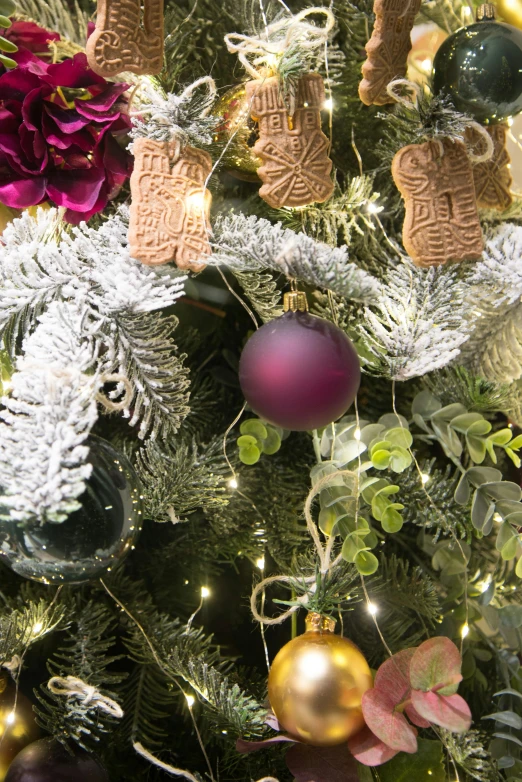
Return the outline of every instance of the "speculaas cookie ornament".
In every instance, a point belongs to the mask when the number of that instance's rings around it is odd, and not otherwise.
[[[199,272],[206,266],[202,259],[211,252],[208,237],[210,231],[209,214],[211,195],[204,185],[213,167],[209,153],[187,145],[182,148],[178,140],[162,142],[145,138],[139,138],[134,141],[135,164],[130,183],[132,201],[130,210],[129,239],[131,256],[148,265],[158,265],[174,261],[179,268]]]
[[[387,86],[391,81],[405,77],[407,69],[407,60],[411,47],[411,33],[415,18],[420,11],[421,0],[374,0],[375,23],[371,37],[366,46],[367,59],[362,66],[363,79],[359,86],[359,95],[362,102],[367,105],[381,105],[393,103],[394,99],[387,93]]]
[[[319,74],[307,74],[299,79],[295,96],[295,108],[291,117],[283,100],[278,80],[275,76],[262,80],[251,81],[246,84],[247,100],[251,107],[251,117],[259,123],[259,138],[254,147],[254,153],[263,161],[257,173],[263,183],[259,191],[262,198],[274,208],[303,206],[315,202],[323,202],[331,196],[334,186],[331,176],[332,163],[328,155],[328,140],[321,128],[320,110],[324,103],[325,97],[323,80]]]
[[[124,71],[142,75],[159,73],[163,67],[164,23],[164,0],[98,0],[96,24],[96,28],[87,41],[86,50],[89,66],[97,73],[105,77],[112,77]]]
[[[403,229],[403,243],[406,250],[417,266],[425,267],[444,264],[450,261],[462,261],[480,258],[484,247],[482,233],[478,217],[472,169],[464,143],[447,139],[405,146],[396,153],[392,165],[392,176],[405,201],[406,213]]]
[[[484,128],[491,138],[493,143],[493,153],[490,159],[475,163],[473,167],[473,175],[475,186],[477,205],[482,208],[491,209],[502,211],[508,208],[514,201],[511,193],[512,179],[510,168],[511,161],[506,146],[507,126],[501,123]],[[480,134],[473,128],[467,130],[467,138],[474,147],[479,143]]]

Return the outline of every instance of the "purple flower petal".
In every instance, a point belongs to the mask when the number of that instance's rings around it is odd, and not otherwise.
[[[54,86],[71,87],[77,88],[84,87],[88,87],[95,84],[106,84],[105,79],[95,73],[89,68],[86,55],[83,53],[78,53],[71,59],[66,59],[61,63],[50,65],[47,71],[48,82]]]
[[[40,87],[40,80],[36,74],[31,73],[27,70],[23,68],[16,68],[5,72],[0,78],[0,100],[6,100],[10,99],[23,100],[26,95],[33,90]]]
[[[4,37],[18,46],[26,49],[34,53],[40,53],[49,51],[48,42],[60,40],[60,34],[46,30],[40,27],[34,22],[18,20],[13,22],[10,28],[2,33]]]
[[[121,175],[125,177],[130,176],[132,169],[132,158],[130,154],[120,146],[116,140],[109,133],[104,138],[102,144],[97,148],[96,152],[102,154],[102,158],[101,162],[103,167],[113,173]],[[95,156],[98,158],[98,154]]]
[[[46,182],[45,177],[35,177],[30,179],[19,179],[8,182],[0,182],[0,202],[10,207],[21,209],[40,203],[45,198]]]
[[[19,136],[17,134],[9,133],[0,133],[0,149],[9,155],[14,156],[19,158],[22,152],[20,142]]]
[[[0,108],[0,127],[3,133],[11,133],[16,132],[20,124],[20,120],[11,112],[4,108]]]
[[[129,85],[122,83],[118,84],[112,84],[95,96],[85,100],[75,99],[75,105],[79,113],[86,117],[95,121],[101,121],[104,119],[112,119],[119,112],[117,108],[112,111],[110,111],[119,97],[128,89]]]
[[[66,221],[74,225],[77,225],[83,221],[87,222],[93,215],[101,211],[105,208],[108,198],[103,187],[95,204],[91,209],[86,211],[66,210],[64,217]]]
[[[46,145],[42,148],[40,143],[41,135],[38,133],[39,139],[35,139],[37,134],[33,131],[29,130],[24,126],[21,126],[19,130],[21,146],[25,156],[25,160],[19,160],[22,167],[27,166],[26,171],[33,174],[41,174],[47,163],[48,158]],[[38,147],[44,153],[41,155],[37,155]]]
[[[64,109],[53,103],[46,101],[44,105],[44,110],[54,121],[59,129],[64,133],[74,133],[80,130],[89,124],[87,119],[81,116],[73,109]]]
[[[42,103],[44,95],[44,90],[40,87],[32,90],[24,97],[22,108],[22,116],[25,126],[29,129],[34,131],[39,129],[41,120],[42,107]]]
[[[52,120],[45,111],[42,115],[42,131],[47,143],[61,150],[66,149],[73,145],[78,146],[82,151],[87,152],[92,151],[95,145],[96,140],[86,127],[74,133],[64,133],[58,128],[53,120]]]
[[[77,211],[87,212],[95,205],[105,178],[105,172],[97,167],[86,170],[57,170],[50,174],[47,190],[48,194],[56,204]]]

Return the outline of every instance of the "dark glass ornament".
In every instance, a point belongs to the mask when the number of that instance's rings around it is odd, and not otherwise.
[[[38,738],[40,734],[30,700],[21,692],[16,693],[16,687],[13,681],[6,676],[0,676],[0,782],[4,782],[9,767],[19,752]]]
[[[497,124],[522,111],[522,31],[510,25],[485,19],[459,30],[447,38],[439,48],[434,58],[433,87],[435,93],[448,95],[458,111],[471,115],[478,122],[484,124]]]
[[[264,325],[248,340],[241,357],[239,371],[240,384],[246,400],[254,412],[269,423],[290,430],[305,431],[323,427],[342,416],[354,401],[360,382],[360,365],[356,350],[344,332],[332,323],[304,312],[289,312]]]
[[[18,754],[9,768],[5,782],[109,782],[108,774],[96,757],[79,748],[71,748],[70,751],[55,739],[42,739],[29,745]]]
[[[142,527],[141,496],[138,479],[128,459],[99,437],[90,436],[87,443],[90,447],[88,461],[93,467],[86,489],[79,499],[82,508],[72,513],[63,523],[22,523],[6,521],[0,522],[0,559],[21,576],[48,584],[77,583],[99,577],[115,565],[133,548]]]

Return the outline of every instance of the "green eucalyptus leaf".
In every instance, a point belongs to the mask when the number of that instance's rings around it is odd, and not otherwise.
[[[406,449],[410,448],[413,442],[413,437],[408,429],[396,427],[387,431],[385,436],[387,441],[391,441],[392,445]]]
[[[511,501],[518,503],[522,497],[522,491],[519,485],[510,481],[496,481],[481,485],[481,490],[487,493],[491,497],[497,500]]]
[[[354,562],[358,571],[361,575],[367,576],[371,575],[377,571],[379,563],[377,557],[369,551],[359,551],[354,560]]]
[[[257,439],[250,435],[241,435],[237,440],[237,444],[240,448],[243,447],[257,446]]]
[[[417,394],[414,399],[412,405],[412,412],[413,416],[418,415],[422,416],[424,418],[430,418],[442,408],[442,404],[430,391],[424,390]]]
[[[433,421],[445,421],[449,423],[451,421],[458,416],[465,414],[467,411],[463,405],[459,403],[454,403],[449,405],[442,407],[435,412],[431,417]]]
[[[12,24],[11,20],[7,17],[3,15],[0,14],[0,27],[1,29],[5,29],[9,28]]]
[[[497,550],[501,551],[506,544],[508,542],[517,537],[517,533],[509,522],[503,522],[499,528],[495,545]]]
[[[504,428],[490,434],[487,440],[495,445],[503,446],[510,442],[512,437],[512,430],[509,428]],[[511,443],[511,447],[513,447],[513,443]]]
[[[382,519],[381,524],[384,531],[391,534],[399,532],[403,525],[403,519],[398,510],[390,506],[384,513]]]
[[[336,443],[334,450],[334,460],[340,468],[341,467],[358,458],[361,454],[365,452],[367,448],[366,444],[357,440],[352,440],[345,443]]]
[[[503,476],[500,470],[489,467],[471,467],[466,474],[468,479],[473,486],[478,487],[485,483],[497,482],[502,481]]]
[[[0,55],[0,63],[3,64],[6,68],[11,69],[16,67],[17,65],[16,61],[8,57],[1,54]]]
[[[318,520],[319,526],[322,532],[326,535],[331,535],[336,524],[338,520],[337,514],[333,508],[329,507],[330,508],[324,508],[320,510]]]
[[[262,442],[262,451],[267,455],[272,455],[278,452],[281,446],[281,438],[277,430],[272,427],[267,427],[267,436]]]
[[[518,435],[511,441],[510,446],[513,450],[517,450],[522,447],[522,434]]]
[[[472,425],[480,422],[484,422],[488,423],[481,414],[473,412],[467,412],[451,419],[450,423],[451,427],[460,432],[466,434]],[[491,426],[489,423],[488,426],[487,432],[491,431]],[[478,434],[484,432],[475,432]]]
[[[492,426],[490,422],[483,418],[479,421],[477,421],[470,426],[466,434],[478,436],[483,436],[491,432]]]
[[[388,468],[390,464],[391,460],[391,453],[386,450],[378,450],[373,453],[371,458],[372,464],[376,470],[384,470]]]
[[[517,730],[522,729],[522,719],[519,715],[512,711],[508,710],[501,712],[497,712],[483,717],[482,719],[494,720],[502,724],[507,725]]]
[[[18,51],[17,45],[6,39],[0,36],[0,50],[11,53]]]
[[[522,605],[512,604],[510,605],[504,606],[498,609],[498,613],[501,625],[505,627],[516,628],[522,626]]]
[[[252,445],[247,447],[241,447],[239,450],[239,457],[242,463],[246,465],[252,465],[258,462],[261,455],[261,452],[257,446]]]
[[[515,536],[504,545],[501,550],[501,556],[504,561],[509,561],[515,558],[517,554],[519,546],[518,536]]]
[[[449,425],[449,424],[443,421],[433,421],[432,424],[435,433],[443,445],[450,453],[458,458],[462,455],[463,447],[458,435]]]
[[[364,490],[361,489],[361,496],[363,497],[364,501],[370,504],[374,496],[383,489],[388,487],[390,485],[386,479],[378,478],[373,480],[371,484],[364,488]]]
[[[385,430],[385,427],[381,424],[370,424],[361,429],[360,440],[362,442],[368,447],[372,441],[380,437]]]
[[[254,418],[250,418],[242,422],[240,429],[241,434],[254,436],[257,439],[261,440],[266,439],[268,434],[267,429],[263,423],[258,419]]]
[[[391,453],[390,468],[397,473],[402,473],[412,464],[413,458],[410,452],[404,448],[398,447],[394,447]]]
[[[398,427],[408,429],[409,425],[407,420],[404,416],[394,413],[390,413],[384,415],[379,418],[378,423],[382,425],[387,429]]]
[[[416,425],[421,429],[427,433],[430,433],[430,429],[420,414],[417,413],[413,415],[413,420]]]
[[[520,457],[509,447],[506,447],[505,451],[508,456],[512,461],[517,468],[520,468],[522,461]]]
[[[522,578],[522,557],[520,557],[517,562],[515,570],[517,577]]]
[[[487,523],[492,517],[495,510],[495,503],[490,501],[482,492],[480,489],[477,489],[474,494],[472,503],[471,518],[473,525],[476,529],[481,530],[485,527]]]
[[[484,440],[473,435],[468,434],[466,437],[466,442],[468,450],[472,460],[477,464],[481,464],[484,460],[486,456],[486,444]]]
[[[470,496],[470,485],[467,478],[467,472],[461,476],[459,481],[455,490],[454,496],[455,502],[461,505],[465,505],[469,502]]]
[[[359,553],[367,548],[367,546],[362,536],[348,536],[344,541],[342,548],[342,556],[345,561],[353,563]]]
[[[15,13],[16,9],[16,3],[12,0],[0,0],[0,12],[3,16],[10,17]]]
[[[382,440],[383,439],[378,439],[371,442],[369,448],[370,458],[376,452],[382,450],[390,451],[392,447],[392,443],[386,439]]]

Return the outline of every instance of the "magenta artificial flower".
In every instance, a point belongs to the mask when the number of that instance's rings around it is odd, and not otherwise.
[[[115,196],[132,171],[132,157],[117,142],[116,137],[127,132],[130,126],[122,95],[128,88],[127,84],[107,82],[89,68],[85,54],[81,53],[60,63],[50,65],[24,47],[12,56],[17,62],[17,67],[0,75],[0,202],[12,208],[22,209],[49,200],[66,209],[65,219],[75,224],[90,217],[103,209],[109,200]]]

